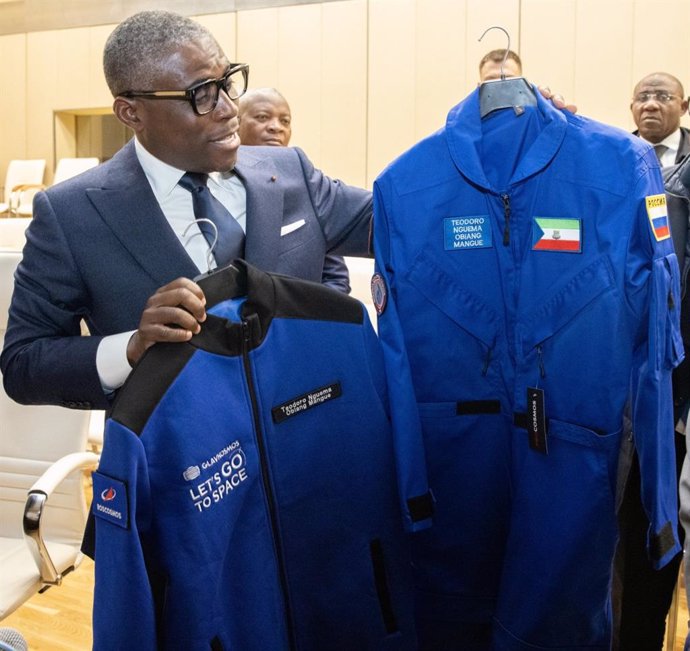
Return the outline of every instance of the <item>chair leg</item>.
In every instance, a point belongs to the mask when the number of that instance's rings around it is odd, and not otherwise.
[[[684,565],[685,561],[683,560],[680,565],[678,578],[675,587],[671,604],[667,618],[666,630],[664,647],[664,651],[674,651],[675,647],[676,634],[680,607],[681,592],[683,588]]]

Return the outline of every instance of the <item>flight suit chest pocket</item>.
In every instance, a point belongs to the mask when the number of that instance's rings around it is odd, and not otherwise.
[[[614,285],[614,276],[607,256],[601,256],[569,279],[542,303],[523,310],[524,316],[518,329],[518,336],[522,344],[522,351],[525,355],[537,345],[555,334],[565,326],[571,323],[597,299]]]
[[[495,310],[469,288],[463,286],[461,279],[455,277],[449,270],[445,269],[432,257],[422,252],[415,260],[407,274],[407,280],[432,304],[454,322],[458,326],[491,349],[495,344],[501,320]]]

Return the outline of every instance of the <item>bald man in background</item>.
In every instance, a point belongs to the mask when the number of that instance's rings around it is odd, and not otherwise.
[[[688,102],[681,82],[673,75],[663,72],[656,72],[643,77],[635,86],[630,107],[637,129],[634,133],[654,146],[662,167],[667,167],[679,163],[690,151],[690,130],[680,126],[681,117],[688,111]]]
[[[274,88],[257,88],[246,92],[239,101],[239,136],[242,144],[252,146],[271,146],[288,147],[292,132],[291,124],[292,120],[290,107],[282,94]],[[350,293],[349,272],[344,260],[341,256],[326,253],[321,283],[344,293]]]

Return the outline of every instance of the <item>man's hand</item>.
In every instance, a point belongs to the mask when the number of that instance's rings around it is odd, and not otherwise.
[[[577,106],[573,104],[566,104],[562,95],[557,93],[553,93],[548,86],[538,86],[539,91],[546,100],[551,100],[555,107],[559,109],[565,109],[572,113],[577,113]]]
[[[179,278],[158,289],[148,300],[142,314],[137,331],[131,337],[127,346],[127,356],[129,363],[133,366],[150,346],[158,342],[185,342],[200,331],[200,325],[206,318],[204,293],[197,284],[186,278]]]

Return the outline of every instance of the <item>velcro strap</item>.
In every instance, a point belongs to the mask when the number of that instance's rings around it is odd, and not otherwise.
[[[477,400],[473,401],[458,401],[456,407],[456,414],[459,415],[484,414],[498,414],[501,410],[501,405],[499,400]]]
[[[662,528],[658,534],[650,536],[650,553],[653,559],[657,561],[664,557],[669,550],[674,546],[675,542],[673,530],[673,526],[669,520]]]
[[[410,498],[407,501],[407,506],[413,522],[421,521],[432,517],[434,510],[434,500],[431,491],[429,491],[422,495]]]

